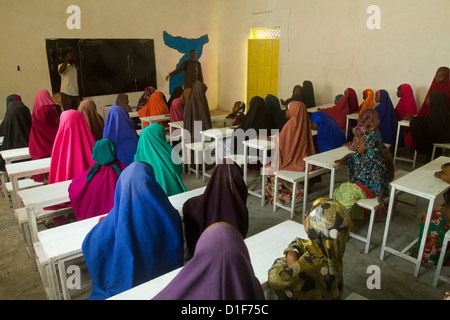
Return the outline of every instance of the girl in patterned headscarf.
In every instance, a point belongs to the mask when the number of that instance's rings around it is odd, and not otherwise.
[[[284,257],[278,258],[268,272],[268,282],[272,290],[278,295],[279,299],[314,300],[322,299],[331,300],[342,299],[344,286],[343,279],[343,257],[347,241],[353,224],[347,210],[337,201],[326,198],[320,198],[314,201],[311,211],[305,220],[305,230],[308,236],[307,240],[298,238],[293,241],[284,252]]]
[[[229,119],[233,119],[233,123],[232,126],[239,126],[239,125],[244,117],[245,117],[245,110],[246,106],[244,102],[240,101],[236,101],[234,105],[232,111],[234,111],[225,118]]]
[[[148,102],[150,97],[155,90],[155,88],[151,86],[147,86],[144,91],[140,99],[139,100],[137,108],[137,111],[146,106]]]
[[[380,204],[381,209],[385,209],[385,204],[383,198],[387,196],[389,191],[388,184],[388,176],[383,154],[383,146],[380,134],[374,131],[364,131],[358,141],[357,152],[349,154],[339,160],[334,161],[340,165],[348,164],[349,182],[340,185],[334,192],[333,198],[338,201],[350,211],[352,218],[359,219],[363,217],[362,210],[357,210],[360,208],[354,205],[358,200],[377,197]]]

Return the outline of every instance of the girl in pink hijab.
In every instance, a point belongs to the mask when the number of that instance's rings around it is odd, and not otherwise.
[[[84,115],[76,110],[67,110],[61,113],[59,128],[54,143],[52,151],[49,175],[49,184],[70,180],[79,175],[96,163],[92,159],[92,149],[96,141],[85,119]],[[57,226],[65,223],[65,217],[53,218],[53,223]],[[55,209],[54,206],[48,209]]]
[[[414,96],[412,88],[409,84],[403,84],[398,87],[397,91],[397,95],[400,99],[395,109],[395,112],[399,121],[403,120],[407,114],[414,116],[417,114],[417,107]]]

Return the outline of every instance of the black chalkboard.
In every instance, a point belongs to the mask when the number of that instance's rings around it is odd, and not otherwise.
[[[63,62],[63,54],[66,49],[71,49],[75,57],[75,64],[78,70],[80,96],[84,97],[143,91],[147,85],[157,88],[155,59],[153,39],[46,39],[46,49],[52,89],[53,93],[60,92],[60,77],[58,73],[58,64]]]

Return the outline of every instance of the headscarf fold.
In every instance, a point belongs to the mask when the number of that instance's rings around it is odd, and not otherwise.
[[[104,123],[104,119],[98,114],[96,105],[94,101],[90,100],[83,100],[80,104],[77,110],[83,114],[89,127],[93,134],[95,139],[97,141],[103,138]]]
[[[42,106],[48,106],[48,105],[52,106],[56,104],[52,99],[48,91],[48,90],[43,89],[38,91],[35,98],[32,111],[32,115],[34,115],[35,111]]]
[[[313,136],[313,139],[316,153],[320,153],[334,149],[342,146],[346,142],[346,138],[345,134],[342,129],[336,121],[336,120],[322,110],[315,112],[311,115],[311,121],[318,125],[318,130],[317,135]]]
[[[120,106],[121,107],[126,111],[128,112],[132,112],[132,109],[127,102],[128,100],[128,95],[123,93],[120,94],[119,93],[116,99],[116,105]]]
[[[353,88],[347,88],[344,93],[346,95],[349,107],[349,111],[350,113],[354,113],[358,112],[359,106],[357,94]]]
[[[59,117],[56,109],[51,105],[43,105],[33,109],[32,120],[29,142],[29,149],[30,155],[33,160],[51,157],[53,146],[59,126]]]
[[[210,129],[212,128],[211,116],[210,113],[209,106],[206,95],[207,87],[203,82],[197,81],[193,84],[189,99],[185,103],[183,119],[184,117],[184,129],[190,133],[190,137],[196,141],[201,141],[201,137],[199,131]],[[193,131],[197,128],[194,126],[195,121],[201,122],[201,127],[196,129],[200,129],[196,131]]]
[[[74,177],[69,187],[69,196],[75,216],[78,221],[108,213],[113,208],[114,202],[114,193],[116,184],[121,172],[125,167],[116,157],[116,148],[114,142],[107,139],[103,139],[96,142],[92,150],[92,160],[96,162],[92,167],[86,170],[82,173]]]
[[[375,108],[379,115],[380,120],[379,131],[382,137],[382,141],[391,145],[389,149],[392,153],[394,151],[395,147],[396,138],[398,125],[398,121],[393,104],[386,90],[380,90],[376,93],[380,95],[380,103]]]
[[[201,234],[196,247],[194,255],[171,282],[152,299],[157,300],[264,300],[264,295],[260,284],[254,273],[247,248],[238,230],[230,224],[224,223],[217,223],[209,227]]]
[[[383,198],[388,195],[389,191],[387,169],[384,160],[382,139],[380,133],[373,131],[366,131],[361,134],[365,142],[365,149],[364,153],[357,152],[349,154],[347,160],[349,181],[356,184],[360,184],[371,191],[374,196]]]
[[[343,94],[336,105],[330,108],[321,109],[320,111],[321,111],[327,114],[333,118],[338,124],[342,130],[344,132],[345,132],[347,115],[350,113],[350,109],[348,103],[347,97]]]
[[[111,140],[114,142],[117,148],[117,157],[126,167],[134,161],[134,157],[138,141],[138,136],[129,116],[129,115],[124,109],[116,105],[110,107],[103,132],[103,138]]]
[[[397,116],[397,119],[400,121],[404,119],[405,115],[410,114],[408,115],[415,116],[417,113],[417,106],[415,100],[413,91],[410,85],[408,84],[402,84],[400,87],[401,92],[401,96],[397,105],[395,109],[395,112]]]
[[[120,176],[115,189],[114,206],[110,212],[99,222],[92,229],[85,238],[82,245],[82,250],[92,281],[92,293],[89,300],[106,299],[182,266],[183,262],[183,238],[181,220],[179,213],[171,204],[166,194],[155,180],[151,166],[141,162],[135,162],[126,168]]]
[[[268,281],[271,288],[277,294],[280,299],[313,300],[333,300],[342,299],[344,294],[343,259],[347,242],[353,223],[347,210],[336,200],[325,198],[319,198],[314,201],[311,209],[305,220],[305,230],[308,236],[308,240],[298,238],[293,241],[284,252],[285,256],[276,260],[274,264],[268,272]],[[289,251],[295,251],[300,258],[289,267],[286,263],[286,256]]]
[[[273,129],[277,129],[280,131],[282,130],[287,121],[286,114],[286,112],[281,109],[280,103],[278,98],[271,94],[268,94],[265,99],[265,104],[268,110],[271,115],[272,121],[272,127]]]
[[[367,89],[362,92],[367,95],[366,96],[366,97],[359,107],[359,110],[360,116],[362,112],[367,109],[373,109],[374,107],[374,94],[373,90],[369,89]]]
[[[317,107],[316,106],[314,91],[313,85],[311,81],[307,80],[306,79],[303,83],[302,93],[303,99],[303,101],[307,108]]]
[[[246,205],[248,192],[247,187],[243,179],[243,170],[235,163],[230,164],[218,164],[211,177],[203,194],[187,200],[183,206],[183,215],[186,243],[189,253],[193,254],[197,242],[203,231],[209,226],[214,223],[222,221],[230,224],[237,228],[243,238],[247,235],[249,224],[249,213]]]
[[[138,113],[139,117],[146,117],[151,116],[164,115],[169,114],[169,110],[167,105],[164,99],[164,94],[160,91],[155,91],[150,97],[148,102],[146,106],[139,110]],[[164,126],[167,126],[167,122],[157,122]],[[144,128],[148,126],[148,122],[147,122],[145,123],[144,124]]]
[[[134,161],[144,162],[152,166],[156,180],[169,197],[170,196],[187,191],[182,181],[181,174],[183,171],[183,166],[179,157],[174,153],[172,148],[165,138],[165,129],[158,123],[153,123],[142,131],[138,143],[136,152],[134,157]],[[179,163],[173,163],[174,159]]]

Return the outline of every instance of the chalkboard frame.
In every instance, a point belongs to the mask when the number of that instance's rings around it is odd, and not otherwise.
[[[60,92],[60,78],[57,67],[63,60],[63,54],[67,48],[73,51],[75,58],[75,65],[78,71],[79,95],[85,97],[116,94],[120,93],[144,91],[146,86],[151,86],[157,89],[154,39],[117,39],[113,38],[103,39],[60,38],[62,39],[45,39],[51,86],[53,94]]]

